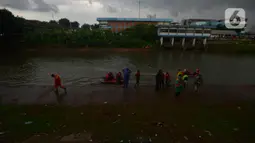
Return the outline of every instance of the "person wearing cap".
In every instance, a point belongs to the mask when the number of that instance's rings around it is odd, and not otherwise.
[[[66,89],[67,88],[63,86],[61,80],[60,76],[57,74],[51,74],[51,77],[54,78],[54,87],[57,93],[58,91],[59,86],[60,88],[64,89],[65,93],[67,93]]]

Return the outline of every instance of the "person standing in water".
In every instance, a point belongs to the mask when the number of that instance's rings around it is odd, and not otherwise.
[[[126,69],[123,69],[124,77],[124,86],[122,87],[127,88],[128,88],[129,80],[131,72],[132,71],[128,68],[124,68]]]
[[[65,87],[62,85],[60,76],[57,74],[51,74],[51,77],[54,78],[54,87],[56,92],[58,93],[58,89],[59,87],[63,89],[64,89],[65,93],[66,94],[67,94],[66,87]]]
[[[170,75],[167,71],[165,74],[165,81],[166,87],[169,87],[170,86],[171,78],[170,80]]]
[[[186,88],[188,84],[188,75],[186,74],[184,74],[182,78],[182,79],[184,83],[184,88]]]
[[[176,80],[175,87],[175,96],[179,96],[183,88],[182,84],[181,84],[180,80]]]
[[[135,73],[136,78],[136,82],[135,87],[139,87],[140,79],[140,70],[137,70],[136,75]]]
[[[162,83],[164,80],[164,75],[162,71],[163,70],[159,70],[157,74],[156,75],[156,90],[158,90],[162,88],[163,88],[163,84]]]

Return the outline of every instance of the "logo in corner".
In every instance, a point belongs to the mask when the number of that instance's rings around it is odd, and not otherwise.
[[[225,24],[226,28],[231,29],[243,29],[245,27],[246,23],[245,10],[241,8],[229,8],[225,10]]]

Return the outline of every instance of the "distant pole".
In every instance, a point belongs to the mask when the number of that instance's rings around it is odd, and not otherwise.
[[[140,0],[138,1],[139,5],[139,20],[140,18],[140,5],[141,1]]]
[[[55,20],[54,15],[54,13],[52,13],[52,17],[54,21]]]

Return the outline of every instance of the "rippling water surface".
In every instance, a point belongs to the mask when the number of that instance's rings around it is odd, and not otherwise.
[[[142,75],[141,82],[143,84],[154,84],[154,76],[158,69],[161,68],[165,71],[169,71],[174,76],[178,68],[185,68],[193,70],[199,66],[207,84],[255,84],[255,56],[233,55],[215,55],[203,53],[197,53],[193,52],[181,53],[166,51],[157,52],[153,51],[131,51],[123,52],[111,50],[102,50],[81,52],[77,50],[76,52],[62,52],[60,51],[52,53],[50,51],[46,52],[24,52],[17,54],[2,56],[0,64],[0,86],[47,86],[52,85],[52,80],[48,75],[48,73],[55,72],[59,73],[62,77],[65,84],[69,86],[81,86],[93,83],[98,83],[99,79],[109,71],[116,72],[120,71],[124,67],[129,67],[132,71],[140,70]]]

